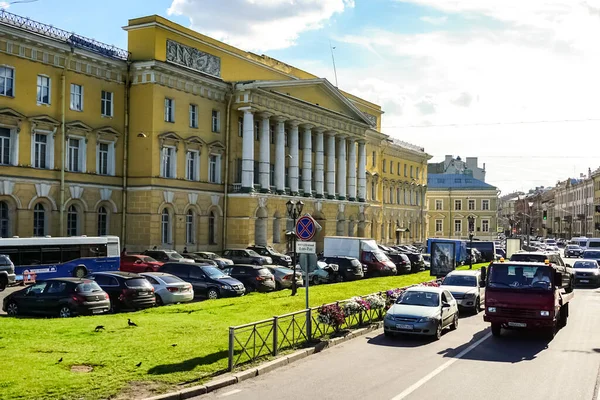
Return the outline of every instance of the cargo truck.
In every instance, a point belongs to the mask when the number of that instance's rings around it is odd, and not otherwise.
[[[366,238],[346,237],[341,237],[333,236],[324,238],[324,257],[346,256],[355,258],[367,266],[367,275],[373,276],[396,275],[397,271],[394,263],[379,249],[375,240]]]

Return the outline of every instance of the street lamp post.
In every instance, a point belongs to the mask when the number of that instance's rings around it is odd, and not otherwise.
[[[470,216],[466,219],[468,220],[469,230],[470,253],[469,262],[469,269],[472,269],[473,254],[472,252],[473,248],[472,243],[473,243],[474,229],[474,216]]]
[[[396,245],[398,246],[400,243],[400,236],[401,230],[398,225],[395,230],[396,236]]]
[[[304,204],[302,201],[297,201],[289,200],[286,204],[286,206],[289,218],[293,220],[294,224],[294,228],[292,232],[293,250],[293,266],[292,287],[291,296],[295,296],[297,293],[296,274],[297,258],[296,245],[297,241],[296,224],[297,220],[300,216],[302,212]],[[308,278],[308,272],[307,275]]]
[[[526,227],[527,231],[526,230],[527,238],[527,245],[530,246],[530,241],[531,213],[531,207],[532,207],[534,203],[532,202],[528,202],[528,208],[527,221]]]

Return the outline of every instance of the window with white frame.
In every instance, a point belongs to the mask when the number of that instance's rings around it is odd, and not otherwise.
[[[192,128],[198,128],[198,106],[194,104],[190,104],[189,107],[189,126]]]
[[[220,111],[214,110],[212,110],[212,132],[217,133],[219,133],[221,128],[220,113]]]
[[[188,210],[186,216],[186,242],[187,244],[191,244],[195,243],[194,236],[195,238],[194,231],[195,233],[194,226],[194,214],[193,210]]]
[[[211,154],[209,157],[209,182],[214,183],[221,183],[221,155],[217,154]]]
[[[37,75],[37,103],[42,104],[49,105],[51,101],[51,81],[49,77],[42,75]]]
[[[454,223],[454,228],[455,233],[461,233],[462,231],[462,220],[455,220]]]
[[[0,201],[0,237],[4,238],[8,238],[10,234],[10,226],[9,209],[8,204],[4,201]]]
[[[238,120],[238,135],[239,137],[243,137],[243,117],[239,117]]]
[[[114,152],[115,150],[113,142],[104,142],[100,141],[97,145],[97,173],[101,175],[115,175],[115,161]]]
[[[404,177],[407,177],[407,166],[408,168],[407,164],[404,164]]]
[[[40,203],[37,203],[34,208],[33,219],[33,236],[37,237],[41,237],[46,235],[47,228],[46,225],[46,211],[44,205]]]
[[[387,163],[385,159],[384,158],[382,165],[382,172],[386,173],[384,172],[386,172],[386,167]]]
[[[390,187],[389,190],[389,203],[393,203],[393,194],[394,190],[393,187]]]
[[[175,100],[170,98],[165,98],[164,109],[164,114],[165,122],[175,123]]]
[[[371,199],[372,201],[376,201],[377,199],[376,190],[376,186],[375,182],[371,182]]]
[[[108,213],[107,209],[103,206],[102,206],[98,209],[97,218],[97,226],[98,236],[104,236],[108,235],[109,230],[108,225],[109,221],[108,217]]]
[[[462,200],[455,200],[454,203],[454,209],[455,211],[459,211],[462,210]]]
[[[167,244],[171,243],[172,234],[171,221],[171,216],[168,209],[163,209],[161,216],[161,244]]]
[[[396,204],[401,204],[401,192],[400,188],[397,188],[396,191]]]
[[[489,210],[490,208],[490,201],[488,200],[482,200],[482,210]]]
[[[114,111],[114,104],[113,100],[114,96],[113,92],[110,92],[102,90],[101,93],[101,115],[105,117],[113,117]]]
[[[67,236],[77,236],[81,233],[79,232],[80,220],[79,211],[75,205],[71,205],[68,209],[67,216]]]
[[[471,199],[469,199],[468,202],[468,210],[472,211],[475,210],[475,200]]]
[[[216,238],[217,230],[217,225],[216,216],[214,212],[210,210],[209,215],[208,224],[208,228],[209,244],[217,244],[217,236]]]
[[[85,172],[85,141],[83,138],[73,137],[69,137],[68,142],[67,165],[69,172]]]
[[[33,136],[32,151],[32,165],[34,168],[47,169],[54,169],[54,162],[53,158],[54,154],[54,138],[52,132],[36,131]]]
[[[9,129],[4,128],[0,128],[0,165],[11,165],[11,151],[12,147],[11,132]]]
[[[162,146],[161,153],[160,176],[164,178],[176,178],[176,151],[175,147],[169,146]]]
[[[489,232],[489,228],[490,223],[489,220],[482,220],[481,223],[481,231],[484,232]]]
[[[436,220],[435,221],[435,231],[438,232],[443,232],[443,221],[444,220],[438,219]]]
[[[376,165],[376,153],[374,150],[372,153],[372,167],[375,167]]]
[[[70,109],[76,111],[83,111],[83,107],[84,89],[82,85],[75,84],[71,84]]]
[[[14,68],[6,66],[0,66],[0,96],[14,97]]]
[[[197,181],[199,180],[199,152],[195,150],[189,150],[186,154],[186,180]]]
[[[415,177],[413,175],[413,167],[411,164],[410,169],[410,176],[411,178]]]

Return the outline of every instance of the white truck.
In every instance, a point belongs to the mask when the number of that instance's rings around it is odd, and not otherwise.
[[[330,257],[343,256],[355,258],[367,266],[367,274],[373,276],[392,275],[396,275],[396,265],[379,249],[375,240],[366,238],[333,236],[324,238],[324,257]]]

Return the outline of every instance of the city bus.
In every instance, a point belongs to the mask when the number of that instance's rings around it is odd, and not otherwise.
[[[9,256],[15,267],[16,281],[23,281],[24,275],[35,274],[35,280],[62,277],[83,277],[92,272],[115,271],[119,269],[120,263],[120,253],[119,238],[115,236],[106,236],[96,237],[77,236],[73,237],[41,237],[21,238],[17,237],[0,239],[0,254]]]

